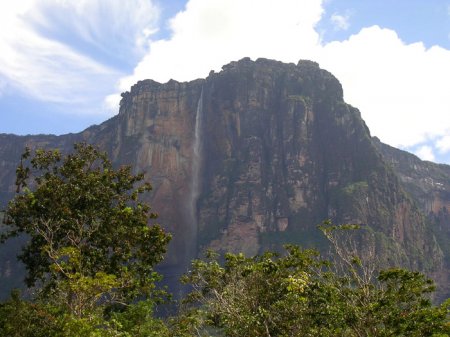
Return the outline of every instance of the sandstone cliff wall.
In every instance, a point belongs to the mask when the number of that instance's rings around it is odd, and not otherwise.
[[[148,80],[139,82],[123,95],[118,115],[98,126],[91,127],[81,133],[61,136],[26,136],[0,135],[0,197],[3,203],[13,195],[15,168],[25,145],[33,147],[61,148],[65,152],[70,151],[75,141],[84,141],[98,145],[109,153],[115,165],[130,164],[138,171],[145,171],[154,188],[148,200],[160,217],[159,221],[175,236],[163,267],[165,274],[175,277],[184,271],[189,260],[208,247],[224,251],[242,251],[252,255],[266,249],[277,249],[284,243],[288,242],[325,248],[316,225],[329,218],[338,223],[353,222],[363,224],[367,234],[361,249],[374,252],[386,263],[397,263],[445,276],[445,258],[450,259],[450,253],[443,246],[450,243],[436,237],[437,233],[449,233],[450,171],[446,165],[437,171],[420,161],[416,162],[400,152],[391,151],[372,138],[358,110],[344,103],[341,84],[334,76],[311,61],[301,61],[296,65],[261,59],[254,61],[244,59],[227,65],[218,73],[212,72],[207,78],[185,83],[173,81],[163,84]],[[10,255],[2,254],[9,257],[0,264],[11,263]],[[430,178],[434,187],[428,188]]]

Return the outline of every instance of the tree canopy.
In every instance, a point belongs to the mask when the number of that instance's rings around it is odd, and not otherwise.
[[[269,252],[252,257],[246,257],[242,254],[226,254],[222,265],[220,255],[209,253],[207,260],[197,260],[193,262],[191,272],[184,277],[184,282],[191,285],[193,290],[186,299],[188,306],[183,321],[187,337],[201,330],[202,336],[209,336],[213,330],[220,336],[284,336],[288,337],[303,336],[342,336],[349,337],[370,336],[397,337],[402,336],[439,337],[450,336],[449,312],[450,300],[439,306],[433,306],[430,296],[434,290],[434,282],[418,272],[410,271],[396,267],[377,270],[353,249],[349,240],[339,241],[344,235],[335,235],[333,231],[346,231],[356,229],[354,225],[336,226],[326,223],[321,229],[334,246],[336,252],[334,262],[326,260],[315,250],[304,250],[297,246],[287,245],[285,254]]]
[[[26,282],[29,287],[36,286],[39,296],[64,303],[68,312],[81,318],[100,305],[127,305],[138,299],[154,295],[155,282],[160,277],[154,270],[154,266],[163,259],[170,236],[157,224],[149,225],[149,219],[156,219],[156,214],[151,212],[150,207],[139,199],[142,194],[151,190],[150,184],[143,181],[144,177],[142,173],[134,175],[130,166],[124,166],[114,169],[106,154],[89,144],[75,144],[73,153],[64,156],[57,150],[36,150],[33,154],[28,148],[23,155],[17,171],[17,195],[8,205],[4,221],[9,229],[3,236],[3,240],[22,233],[30,237],[19,258],[27,268]]]
[[[434,289],[434,282],[421,273],[394,267],[384,269],[376,265],[374,253],[362,254],[347,234],[359,227],[354,225],[334,226],[326,221],[320,228],[335,249],[333,259],[325,258],[314,250],[306,250],[294,245],[287,245],[284,252],[267,252],[252,257],[230,253],[222,255],[209,251],[204,259],[194,260],[190,271],[182,279],[190,291],[183,299],[179,313],[167,319],[155,318],[154,309],[165,293],[156,289],[155,282],[161,278],[153,269],[162,260],[170,237],[158,224],[148,224],[157,217],[142,200],[142,194],[152,189],[141,174],[133,174],[130,166],[114,167],[104,153],[88,144],[75,144],[73,153],[63,156],[58,150],[26,150],[17,169],[17,195],[9,204],[5,214],[6,231],[2,235],[3,240],[23,234],[29,239],[20,256],[27,269],[26,283],[33,291],[28,299],[23,299],[18,291],[13,292],[10,299],[0,304],[0,335],[8,336],[177,337],[202,336],[257,337],[335,336],[348,337],[450,337],[449,313],[450,301],[434,306],[430,297]]]

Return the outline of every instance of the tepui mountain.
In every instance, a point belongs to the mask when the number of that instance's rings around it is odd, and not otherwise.
[[[422,161],[412,154],[391,147],[372,137],[358,110],[344,102],[342,86],[334,76],[311,60],[288,64],[266,59],[251,60],[246,58],[224,66],[219,73],[211,72],[207,78],[182,83],[172,80],[164,84],[149,80],[140,81],[122,96],[119,114],[97,126],[93,126],[79,133],[59,136],[44,135],[24,136],[0,134],[0,200],[2,209],[15,194],[15,170],[25,147],[59,148],[64,152],[71,151],[75,142],[87,142],[98,146],[107,152],[115,165],[130,164],[138,172],[144,171],[154,188],[147,200],[159,215],[158,222],[174,235],[161,270],[169,283],[185,271],[190,260],[208,249],[256,254],[268,249],[279,249],[285,242],[323,248],[324,242],[316,226],[327,218],[336,223],[360,223],[364,228],[359,242],[362,253],[376,254],[381,263],[399,265],[423,271],[437,280],[441,294],[449,294],[450,274],[450,166]],[[0,251],[0,274],[6,295],[22,276],[23,269],[15,259],[22,237],[3,245]]]

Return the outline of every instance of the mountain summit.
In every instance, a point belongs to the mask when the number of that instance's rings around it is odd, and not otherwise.
[[[202,252],[205,248],[254,254],[269,248],[276,249],[286,242],[319,247],[324,245],[315,226],[327,218],[336,223],[357,223],[364,227],[359,244],[362,251],[376,256],[384,264],[398,264],[430,273],[443,285],[449,285],[450,247],[450,166],[423,162],[413,155],[390,147],[372,137],[358,110],[344,102],[342,86],[334,76],[311,61],[288,64],[266,59],[251,60],[247,58],[225,65],[220,73],[211,72],[207,78],[181,83],[172,80],[164,84],[149,80],[140,81],[122,96],[119,114],[98,126],[93,126],[80,133],[60,136],[26,136],[0,135],[0,197],[3,205],[13,196],[15,167],[25,146],[53,148],[69,151],[74,142],[83,141],[97,145],[108,153],[116,165],[131,164],[137,171],[145,171],[154,188],[149,201],[160,217],[159,221],[174,235],[163,269],[169,279],[183,272],[189,260]],[[11,270],[13,247],[3,247],[0,273],[5,280],[15,275]]]

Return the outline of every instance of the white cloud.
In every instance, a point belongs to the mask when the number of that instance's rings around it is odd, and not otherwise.
[[[422,43],[405,44],[393,30],[373,26],[364,29],[342,42],[323,43],[315,28],[324,13],[322,0],[310,1],[282,0],[275,2],[267,0],[258,1],[257,7],[252,0],[190,0],[183,12],[178,13],[170,22],[172,33],[170,39],[156,41],[151,44],[150,50],[135,68],[133,74],[121,79],[119,86],[121,91],[127,90],[139,80],[149,78],[163,82],[171,78],[184,81],[206,76],[210,70],[220,70],[221,66],[231,61],[247,56],[253,58],[266,57],[288,62],[296,62],[300,59],[312,59],[318,61],[323,68],[332,72],[343,84],[346,101],[359,108],[373,134],[390,145],[407,148],[450,135],[450,97],[447,92],[450,85],[450,51],[437,46],[426,49]]]
[[[37,3],[35,12],[29,14],[28,20],[37,28],[49,35],[56,36],[63,34],[72,36],[86,44],[94,50],[102,51],[109,56],[125,58],[133,57],[133,53],[140,55],[148,49],[148,40],[157,29],[157,24],[160,11],[150,0],[132,0],[128,1],[118,0],[79,0],[75,1],[59,0],[35,0]]]
[[[438,140],[436,143],[436,145],[438,149],[441,154],[445,154],[450,152],[450,135],[446,135]]]
[[[335,30],[346,30],[350,27],[349,18],[350,20],[350,15],[346,14],[347,15],[341,15],[337,13],[335,13],[331,15],[330,19],[332,23],[335,28]]]
[[[0,98],[1,98],[3,91],[6,89],[7,85],[7,81],[0,76]]]
[[[178,13],[170,22],[172,33],[171,39],[157,41],[151,44],[150,52],[139,63],[131,76],[123,79],[120,84],[120,90],[128,90],[131,85],[143,78],[151,78],[158,81],[166,81],[171,78],[182,81],[207,76],[210,70],[220,70],[221,66],[229,62],[247,56],[252,58],[265,57],[290,62],[297,62],[300,57],[311,58],[315,49],[319,44],[319,35],[313,28],[320,19],[323,11],[320,0],[299,1],[295,0],[282,0],[278,1],[266,0],[253,1],[249,0],[192,0],[187,3],[185,11]]]
[[[149,24],[157,19],[157,11],[150,1],[140,0],[125,2],[118,0],[82,0],[70,2],[62,0],[20,0],[22,1],[0,2],[0,49],[2,53],[0,60],[0,76],[8,83],[8,87],[45,102],[68,105],[78,112],[99,112],[103,97],[114,88],[114,83],[124,74],[111,66],[107,66],[101,57],[106,58],[108,54],[118,53],[118,45],[127,38],[131,39],[131,44],[144,53],[148,48],[143,41],[148,41]],[[100,59],[96,59],[96,55],[90,55],[82,48],[83,44],[97,47],[97,56],[100,55]]]
[[[117,111],[120,103],[121,98],[120,94],[110,94],[104,98],[103,105],[106,110],[114,112],[115,111]]]
[[[149,78],[163,82],[171,78],[184,81],[207,76],[210,70],[218,70],[226,63],[248,56],[252,58],[265,57],[287,62],[296,62],[300,59],[312,59],[337,76],[343,85],[346,101],[359,108],[372,133],[388,144],[405,148],[413,148],[425,143],[440,151],[447,151],[447,140],[450,135],[450,97],[447,92],[450,85],[450,51],[437,46],[427,49],[420,43],[406,44],[391,30],[374,26],[366,28],[344,41],[324,44],[315,28],[324,13],[322,0],[259,0],[189,0],[184,10],[171,19],[168,24],[172,34],[169,38],[155,41],[151,40],[156,29],[159,11],[151,0],[81,0],[77,1],[55,0],[0,1],[0,76],[8,87],[0,85],[0,93],[13,87],[44,101],[94,108],[101,106],[100,96],[104,106],[117,111],[118,96],[113,89],[117,84],[117,91],[126,91],[139,80]],[[104,61],[109,57],[118,60],[139,60],[131,74],[125,76],[112,65]],[[336,13],[335,20],[344,29],[349,16]],[[95,51],[95,56],[85,51]]]
[[[346,101],[359,108],[371,131],[385,142],[394,146],[409,147],[437,137],[450,134],[450,97],[446,89],[450,86],[450,51],[437,46],[426,49],[422,43],[404,44],[394,31],[373,26],[365,29],[343,42],[333,42],[324,46],[316,57],[321,65],[336,75],[343,85]]]
[[[415,153],[420,159],[429,161],[433,161],[435,160],[435,156],[433,152],[433,150],[430,146],[424,145],[425,146],[421,146]]]

